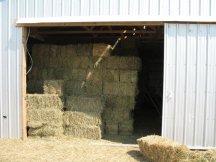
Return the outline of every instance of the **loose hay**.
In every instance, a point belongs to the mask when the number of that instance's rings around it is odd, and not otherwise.
[[[65,126],[75,125],[80,126],[90,126],[94,125],[95,126],[100,126],[102,124],[101,117],[101,116],[94,113],[75,112],[67,111],[65,112],[64,113],[63,118],[63,122]]]
[[[154,162],[178,162],[188,158],[188,153],[190,150],[185,146],[174,142],[166,138],[154,135],[150,136],[143,137],[137,140],[140,150],[144,157]]]
[[[67,135],[68,135],[79,138],[83,138],[94,139],[96,140],[101,139],[101,133],[102,135],[101,128],[98,126],[86,126],[78,125],[72,124],[74,125],[66,126],[65,129],[64,134]]]
[[[53,94],[27,94],[26,99],[27,110],[28,109],[44,109],[48,108],[57,109],[61,109],[59,110],[63,109],[64,103],[64,102],[63,98],[57,95]]]
[[[102,98],[98,97],[91,97],[75,96],[68,96],[66,99],[66,104],[67,110],[72,111],[89,112],[95,113],[97,114],[101,114],[103,111],[104,106],[104,102]]]

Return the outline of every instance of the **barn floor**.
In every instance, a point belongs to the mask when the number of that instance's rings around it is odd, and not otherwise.
[[[96,140],[78,139],[66,137],[54,138],[28,138],[26,142],[23,142],[19,140],[12,140],[0,139],[0,161],[3,162],[11,161],[15,162],[19,162],[32,161],[30,162],[39,161],[41,162],[46,161],[53,161],[51,162],[60,161],[64,161],[88,162],[92,161],[97,162],[95,161],[102,162],[110,161],[117,162],[115,161],[122,162],[128,162],[126,161],[135,162],[145,162],[139,151],[138,145],[128,145],[124,146],[120,143],[103,140]]]

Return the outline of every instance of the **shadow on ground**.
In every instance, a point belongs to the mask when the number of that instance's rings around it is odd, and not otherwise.
[[[127,154],[129,155],[139,162],[149,162],[145,159],[144,158],[140,152],[141,151],[134,150],[130,150],[132,151],[128,151]]]

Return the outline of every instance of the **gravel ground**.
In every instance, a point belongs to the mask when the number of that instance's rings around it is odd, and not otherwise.
[[[117,142],[113,142],[106,140],[96,140],[78,139],[66,137],[56,138],[58,137],[52,138],[29,138],[24,142],[20,140],[0,139],[0,162],[10,162],[8,161],[17,162],[48,162],[50,161],[55,162],[59,161],[64,162],[146,162],[142,156],[139,151],[138,145],[132,144],[124,144]]]

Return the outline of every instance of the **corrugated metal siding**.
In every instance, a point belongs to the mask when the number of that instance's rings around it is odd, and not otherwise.
[[[26,17],[44,17],[67,16],[102,16],[100,15],[106,16],[131,15],[136,16],[134,15],[147,16],[216,16],[215,7],[216,9],[216,2],[212,0],[34,0],[28,1],[30,0],[17,0],[18,4],[22,10],[19,10],[19,17],[25,18]]]
[[[164,77],[163,122],[162,135],[168,137],[181,143],[196,147],[211,147],[216,146],[216,85],[216,50],[215,46],[216,42],[216,25],[179,24],[165,24],[165,44]]]
[[[1,26],[0,37],[1,41],[0,50],[0,105],[0,138],[21,138],[21,119],[22,121],[21,114],[21,67],[20,51],[21,40],[20,29],[15,27],[15,21],[18,12],[17,7],[17,1],[12,2],[4,0],[0,2],[0,14],[1,12],[0,19]]]

